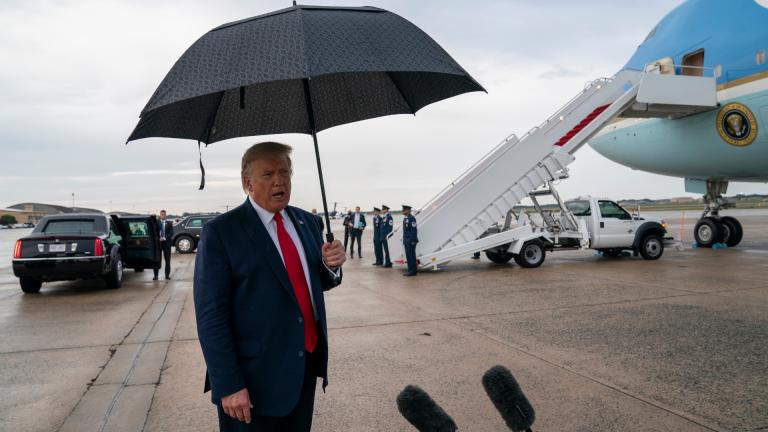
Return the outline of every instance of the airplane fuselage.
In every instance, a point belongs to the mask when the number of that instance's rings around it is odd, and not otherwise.
[[[642,70],[655,63],[662,64],[663,73],[711,76],[716,78],[719,107],[714,110],[678,119],[623,119],[608,125],[589,144],[599,153],[614,161],[638,170],[697,180],[768,182],[768,66],[766,55],[768,48],[768,0],[689,0],[671,12],[654,28],[624,68]]]

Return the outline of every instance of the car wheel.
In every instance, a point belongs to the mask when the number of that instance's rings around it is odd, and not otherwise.
[[[645,236],[641,242],[640,247],[640,253],[643,258],[647,260],[655,260],[659,259],[662,255],[664,250],[664,244],[662,238],[657,235],[650,234]]]
[[[720,219],[723,229],[724,233],[723,237],[723,241],[727,246],[732,247],[737,246],[741,241],[743,237],[743,230],[742,226],[738,220],[732,217],[726,216]]]
[[[517,264],[522,267],[527,268],[535,268],[540,266],[544,262],[546,253],[543,242],[538,239],[534,239],[525,243],[521,249],[519,254],[514,257]]]
[[[694,230],[694,237],[696,241],[700,246],[708,248],[717,243],[723,242],[723,230],[722,223],[717,219],[710,217],[706,217],[699,220],[696,224]]]
[[[42,285],[42,281],[35,279],[23,277],[19,279],[21,288],[24,293],[38,293],[40,290]]]
[[[107,288],[112,289],[117,289],[121,287],[123,275],[123,266],[122,259],[118,255],[113,263],[112,271],[105,277]]]
[[[176,240],[175,245],[176,251],[179,253],[185,254],[193,252],[195,246],[194,241],[191,237],[184,235],[186,236],[181,236]]]

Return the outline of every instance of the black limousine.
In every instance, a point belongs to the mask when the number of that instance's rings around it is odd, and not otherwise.
[[[121,286],[124,269],[131,268],[139,272],[147,268],[160,268],[160,249],[158,233],[158,222],[154,216],[124,216],[100,214],[67,214],[45,216],[28,236],[16,241],[12,262],[14,274],[19,278],[22,291],[26,293],[38,293],[43,282],[93,278],[103,278],[108,288],[116,289]]]

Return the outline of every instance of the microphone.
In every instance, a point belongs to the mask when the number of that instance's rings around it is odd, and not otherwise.
[[[457,431],[457,426],[451,417],[423,390],[417,386],[413,385],[407,385],[400,393],[397,397],[397,403],[398,409],[404,418],[410,422],[419,432],[453,432]]]
[[[502,366],[498,365],[491,368],[483,375],[482,382],[486,392],[496,408],[501,415],[509,429],[515,432],[532,432],[530,428],[535,420],[535,413],[533,408],[523,392],[520,386],[508,369]]]

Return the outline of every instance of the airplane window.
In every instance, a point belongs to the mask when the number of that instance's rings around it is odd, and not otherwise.
[[[590,205],[588,201],[572,201],[565,204],[569,211],[570,211],[576,216],[590,216],[591,212]]]
[[[632,220],[631,215],[625,210],[617,204],[611,201],[599,201],[599,206],[602,218],[614,218],[624,220]]]

